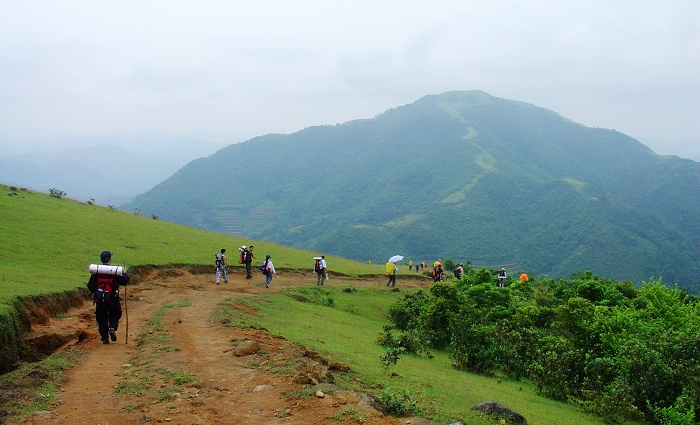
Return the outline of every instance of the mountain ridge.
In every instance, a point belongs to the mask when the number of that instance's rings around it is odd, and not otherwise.
[[[613,130],[590,128],[535,105],[493,97],[482,91],[454,92],[424,96],[413,103],[388,110],[371,119],[356,120],[332,126],[312,126],[288,135],[266,135],[223,148],[209,157],[197,159],[128,205],[176,222],[346,256],[354,259],[379,261],[399,252],[416,261],[434,261],[436,256],[487,264],[513,264],[534,274],[567,277],[580,270],[590,270],[615,279],[645,280],[656,275],[692,288],[699,287],[697,277],[700,273],[700,220],[694,212],[700,209],[700,163],[658,155],[635,139]]]

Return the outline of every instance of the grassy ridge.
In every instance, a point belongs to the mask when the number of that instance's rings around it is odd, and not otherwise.
[[[26,191],[14,191],[0,185],[0,242],[4,248],[0,253],[0,319],[14,307],[13,302],[17,297],[70,290],[85,283],[88,264],[97,261],[100,251],[108,249],[114,252],[114,263],[127,265],[212,264],[213,254],[223,246],[237,254],[235,247],[252,242],[244,239],[185,227],[74,201]],[[530,419],[530,423],[598,424],[602,422],[569,406],[538,397],[527,384],[496,380],[454,371],[445,355],[437,352],[434,359],[407,356],[393,369],[400,377],[391,378],[381,366],[379,356],[384,350],[374,342],[385,321],[385,312],[398,295],[384,290],[359,288],[350,294],[331,288],[322,290],[335,300],[332,308],[297,301],[287,296],[266,296],[257,304],[263,314],[254,318],[271,331],[325,353],[332,359],[348,365],[367,383],[380,383],[397,391],[407,390],[427,413],[443,420],[462,418],[469,424],[484,424],[483,420],[468,411],[470,406],[486,399],[493,399],[513,407]],[[259,258],[270,252],[277,267],[310,268],[313,253],[254,241]],[[370,265],[327,256],[332,270],[352,275],[383,273],[383,265]],[[318,292],[315,288],[306,291]]]
[[[24,190],[12,190],[4,185],[0,187],[0,261],[0,314],[6,312],[15,297],[67,291],[85,284],[88,277],[87,266],[99,262],[100,251],[107,249],[113,252],[113,265],[213,264],[213,256],[222,247],[227,249],[230,264],[238,264],[238,246],[252,244],[256,246],[257,261],[262,262],[265,254],[270,253],[276,268],[311,268],[315,253],[187,227],[72,200]],[[383,272],[383,266],[366,264],[327,255],[330,270],[352,275],[358,275]]]

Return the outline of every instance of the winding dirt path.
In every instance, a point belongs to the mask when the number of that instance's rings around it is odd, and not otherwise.
[[[417,418],[411,421],[387,417],[371,406],[372,400],[363,395],[341,391],[329,384],[313,385],[327,377],[327,366],[311,353],[261,331],[224,326],[212,318],[219,304],[232,296],[243,297],[265,292],[275,292],[288,286],[315,283],[312,275],[277,274],[270,289],[264,288],[259,277],[249,280],[241,273],[230,274],[228,284],[215,285],[213,275],[160,276],[156,273],[128,288],[129,336],[126,344],[126,320],[123,316],[116,342],[105,345],[100,342],[90,302],[70,313],[70,317],[52,322],[49,327],[67,326],[79,327],[84,337],[67,350],[76,347],[86,351],[79,364],[67,373],[67,380],[58,393],[58,399],[49,411],[38,412],[20,424],[84,424],[116,425],[149,423],[192,424],[313,424],[356,423],[371,424],[428,423]],[[234,355],[235,347],[242,341],[257,343],[258,351],[252,355]],[[160,331],[151,332],[156,315],[163,327]],[[383,280],[356,282],[352,284],[383,285]],[[193,378],[197,380],[174,385],[176,378]]]

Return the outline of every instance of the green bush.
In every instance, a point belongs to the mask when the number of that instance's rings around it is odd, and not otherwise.
[[[386,388],[381,391],[378,396],[381,403],[384,407],[388,415],[399,417],[410,415],[419,411],[419,410],[415,401],[411,399],[407,392],[396,393],[390,388]]]
[[[558,400],[571,400],[612,422],[646,417],[658,424],[684,424],[694,420],[694,412],[700,409],[700,367],[697,363],[697,352],[700,346],[700,299],[681,290],[663,286],[660,281],[649,281],[638,290],[627,283],[600,279],[589,272],[576,274],[572,280],[545,279],[532,283],[514,283],[511,287],[499,288],[492,283],[491,272],[470,269],[462,281],[435,282],[428,293],[419,292],[408,294],[391,306],[385,342],[387,346],[409,348],[411,352],[420,353],[422,347],[444,348],[449,354],[455,368],[483,374],[500,375],[531,380],[542,395]],[[402,352],[396,351],[387,360],[398,361]],[[410,335],[425,335],[424,339],[416,338]]]

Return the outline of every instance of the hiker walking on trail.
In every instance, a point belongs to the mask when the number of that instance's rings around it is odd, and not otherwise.
[[[317,275],[317,285],[323,285],[324,280],[327,280],[327,266],[325,260],[325,256],[322,255],[321,257],[314,257],[315,262],[314,267],[314,271]]]
[[[261,270],[266,277],[265,287],[268,288],[272,280],[273,274],[276,273],[273,264],[271,260],[271,256],[267,253],[265,262],[260,267]]]
[[[226,250],[222,248],[219,254],[215,254],[216,276],[216,284],[220,284],[220,280],[223,276],[224,283],[227,283],[228,279],[227,278],[227,270],[229,266],[227,262],[227,259],[225,254]]]
[[[433,282],[437,282],[441,280],[442,280],[443,270],[443,265],[440,259],[439,260],[433,263],[433,269],[432,274]]]
[[[519,279],[521,282],[525,282],[529,281],[529,279],[528,275],[524,272],[523,271]]]
[[[454,277],[460,281],[464,273],[463,264],[464,263],[460,263],[454,270]]]
[[[396,283],[396,272],[398,271],[398,267],[397,267],[395,262],[389,262],[385,264],[386,273],[388,276],[389,280],[388,278],[387,286],[389,286],[394,287]]]
[[[246,279],[251,279],[252,277],[252,262],[254,258],[256,258],[253,253],[254,249],[254,246],[250,245],[247,249],[243,254],[243,261],[245,265],[246,271]]]
[[[507,277],[506,270],[505,268],[501,268],[498,273],[497,280],[498,278],[498,284],[500,288],[503,288],[505,286],[505,282]]]
[[[409,271],[412,271],[413,263],[410,259],[408,263]]]
[[[117,340],[116,332],[118,328],[119,321],[122,316],[122,312],[119,295],[119,285],[127,285],[129,281],[129,277],[122,267],[110,267],[112,254],[108,251],[103,251],[100,256],[103,267],[95,266],[95,273],[91,274],[90,278],[87,284],[90,293],[94,295],[95,315],[98,326],[98,330],[103,344],[109,344],[109,339],[113,342]],[[89,266],[92,272],[93,265]]]

